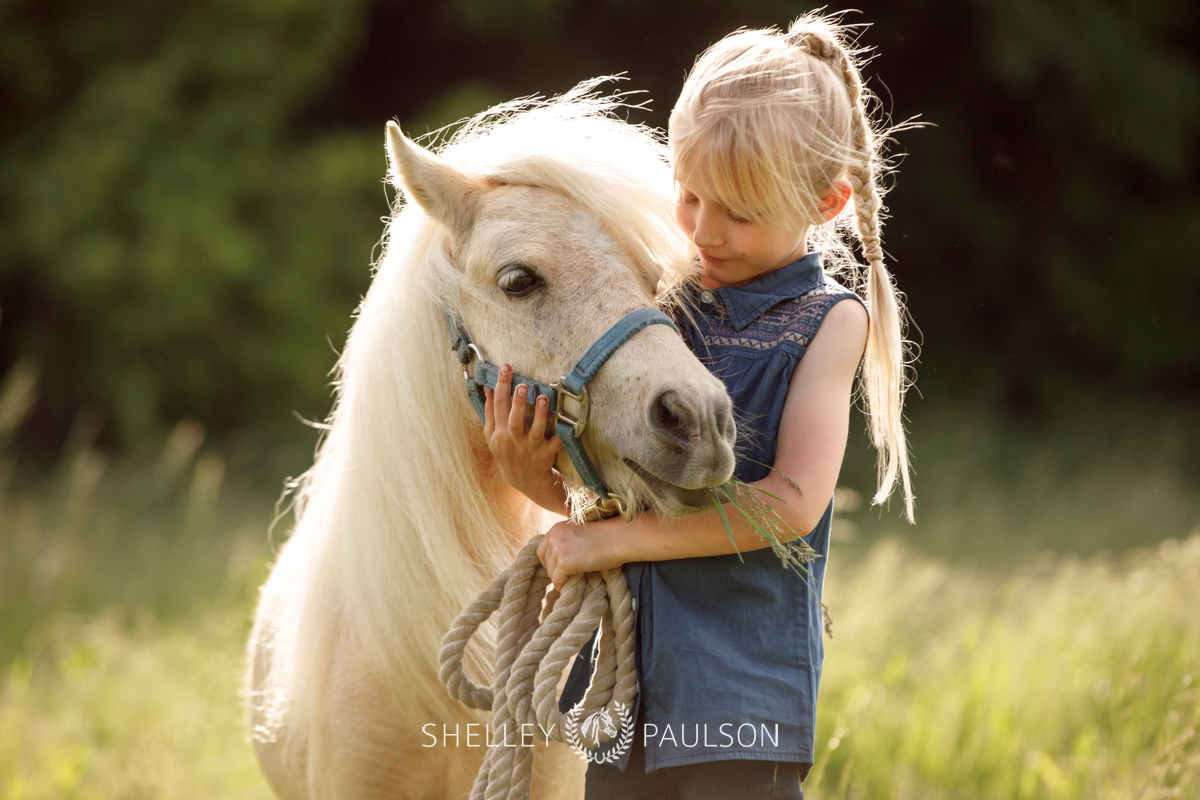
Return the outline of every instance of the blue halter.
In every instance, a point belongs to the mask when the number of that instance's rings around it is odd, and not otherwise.
[[[581,438],[588,422],[590,403],[587,385],[615,351],[639,331],[650,325],[660,324],[669,326],[678,333],[678,329],[669,317],[656,308],[644,307],[631,312],[618,321],[594,343],[565,376],[550,385],[514,374],[512,378],[512,388],[522,383],[528,386],[527,403],[534,404],[539,396],[548,396],[549,411],[555,420],[556,432],[581,479],[599,498],[597,504],[585,512],[587,518],[601,518],[619,513],[628,518],[634,511],[625,499],[610,492],[582,444]],[[501,367],[486,360],[467,332],[448,309],[446,318],[451,344],[463,369],[468,395],[482,423],[484,419],[485,387],[495,389]],[[573,401],[576,407],[573,416],[559,405],[560,395]]]

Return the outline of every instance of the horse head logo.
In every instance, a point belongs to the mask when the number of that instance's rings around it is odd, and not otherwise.
[[[608,710],[604,709],[588,716],[581,727],[581,733],[593,741],[609,740],[618,733],[618,725]]]
[[[582,710],[582,703],[570,711],[566,716],[563,733],[565,742],[579,753],[581,758],[593,763],[616,763],[632,744],[635,724],[628,704],[617,704],[612,710],[606,709],[590,714],[580,726],[578,720]],[[589,742],[586,746],[581,740],[581,736]],[[605,746],[611,741],[611,746]]]

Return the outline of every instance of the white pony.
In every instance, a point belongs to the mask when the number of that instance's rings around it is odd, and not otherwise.
[[[394,123],[387,130],[392,179],[414,202],[398,202],[384,237],[385,249],[338,366],[337,400],[314,464],[298,485],[297,523],[264,588],[249,648],[248,692],[254,745],[264,772],[281,798],[451,798],[467,794],[484,755],[483,723],[486,717],[452,701],[436,675],[440,639],[458,613],[544,525],[542,512],[497,479],[478,417],[463,388],[463,370],[450,348],[445,311],[458,319],[487,358],[544,383],[556,381],[613,323],[632,310],[654,305],[656,288],[677,281],[688,251],[670,216],[674,191],[662,146],[648,131],[613,118],[614,101],[594,97],[591,82],[555,101],[509,103],[475,118],[437,157],[404,138]],[[590,387],[592,406],[584,443],[605,480],[640,506],[675,515],[709,503],[702,489],[727,479],[733,467],[731,408],[725,390],[667,325],[651,325],[635,334],[600,371]],[[553,743],[535,754],[534,797],[582,797],[583,761],[563,745]],[[494,631],[480,631],[486,646],[467,652],[467,670],[482,683],[490,674]],[[579,483],[569,460],[560,455],[558,467],[571,483]]]

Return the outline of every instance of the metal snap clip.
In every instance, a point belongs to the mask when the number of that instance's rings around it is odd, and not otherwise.
[[[477,361],[483,361],[485,360],[481,351],[475,344],[472,343],[467,345],[467,358],[463,365],[463,369],[464,379],[470,379],[472,366]]]

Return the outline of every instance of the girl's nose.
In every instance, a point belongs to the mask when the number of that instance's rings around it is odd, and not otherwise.
[[[717,216],[710,211],[701,208],[697,214],[695,226],[692,237],[694,244],[701,249],[720,246],[724,243],[723,231]]]

